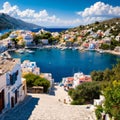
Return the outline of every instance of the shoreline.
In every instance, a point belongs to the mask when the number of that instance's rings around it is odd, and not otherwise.
[[[71,50],[75,48],[78,48],[76,50],[78,50],[82,52],[82,51],[95,51],[100,53],[100,49],[90,49],[90,50],[89,49],[85,49],[83,48],[82,50],[81,47],[70,47],[70,48],[69,47],[62,47],[58,45],[45,45],[45,46],[29,46],[29,47],[26,47],[22,49],[46,49],[49,48],[49,49],[56,48],[60,49],[60,50],[71,49]],[[120,52],[112,51],[112,50],[102,50],[102,53],[101,54],[108,53],[109,54],[120,56]],[[16,50],[19,50],[19,49],[9,49],[5,51],[3,53],[7,51],[9,52],[9,51],[16,51]],[[64,49],[64,48],[66,48]],[[21,48],[20,49],[21,49]]]

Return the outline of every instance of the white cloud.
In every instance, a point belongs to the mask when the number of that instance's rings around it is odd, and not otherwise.
[[[32,9],[28,9],[22,10],[16,5],[14,5],[12,6],[9,2],[5,2],[3,5],[3,7],[0,11],[0,13],[5,13],[13,17],[24,20],[24,21],[36,24],[42,26],[56,26],[60,27],[65,26],[77,26],[83,24],[89,24],[95,22],[93,21],[98,21],[103,20],[114,17],[120,17],[120,7],[114,7],[110,5],[106,4],[102,2],[97,2],[93,5],[88,8],[87,7],[84,11],[80,11],[76,13],[79,15],[78,18],[74,18],[73,20],[67,19],[68,20],[61,19],[55,15],[49,15],[48,11],[45,9],[41,10],[37,12],[36,11]]]
[[[120,17],[120,7],[116,6],[117,7],[114,7],[108,4],[106,4],[102,2],[96,2],[96,3],[88,8],[87,8],[83,11],[77,12],[77,14],[83,17],[102,17],[100,18],[105,17]]]
[[[38,12],[37,12],[34,10],[30,9],[26,9],[22,11],[21,11],[17,5],[13,5],[13,7],[9,2],[5,2],[3,5],[3,9],[0,10],[0,12],[5,13],[13,17],[21,19],[27,22],[33,23],[37,24],[41,26],[72,26],[70,25],[74,26],[79,25],[81,23],[80,20],[77,19],[73,20],[62,20],[59,18],[55,16],[57,15],[49,15],[47,11],[45,9]]]

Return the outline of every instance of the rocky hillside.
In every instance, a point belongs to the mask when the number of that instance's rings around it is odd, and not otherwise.
[[[31,29],[36,28],[40,28],[42,27],[34,24],[33,24],[25,22],[19,19],[15,19],[15,18],[9,16],[9,15],[2,13],[0,13],[0,30],[9,29]]]

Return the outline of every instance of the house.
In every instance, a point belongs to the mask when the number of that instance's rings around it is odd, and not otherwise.
[[[64,89],[67,90],[70,88],[74,88],[81,84],[85,82],[92,82],[91,76],[89,75],[84,75],[83,73],[79,72],[77,73],[75,73],[73,77],[67,77],[62,79],[62,83],[60,84],[64,85]]]
[[[48,40],[49,39],[43,39],[41,40],[42,44],[47,45],[49,43]]]
[[[0,41],[0,53],[4,52],[7,48],[3,43],[3,42]]]
[[[59,33],[57,32],[53,32],[51,33],[53,37],[55,37],[59,36]]]
[[[104,32],[104,36],[109,36],[110,34],[110,29],[109,29]]]
[[[115,37],[116,41],[119,41],[120,43],[120,35],[119,33],[117,37],[116,35],[116,39]]]
[[[114,50],[116,52],[120,52],[120,46],[116,46]]]
[[[1,53],[7,50],[10,43],[10,40],[8,39],[3,39],[5,40],[1,40],[0,43],[0,53]]]
[[[10,39],[14,39],[17,38],[17,34],[13,32],[13,34],[12,32],[9,36]]]
[[[84,75],[83,73],[79,72],[80,73],[75,73],[74,75],[73,88],[74,88],[79,85],[85,82],[92,82],[92,79],[90,75]]]
[[[104,43],[109,44],[110,44],[112,39],[110,37],[106,37],[102,39],[104,42]]]
[[[23,37],[24,42],[25,41],[26,46],[32,45],[33,40],[33,36],[29,33],[25,34]]]
[[[95,47],[96,47],[94,43],[90,43],[88,49],[95,49]]]
[[[68,89],[72,88],[74,79],[74,77],[67,77],[62,79],[62,83],[64,86],[65,91],[66,90],[70,90]]]
[[[28,60],[27,60],[23,61],[23,63],[21,64],[22,72],[23,74],[32,72],[33,74],[38,75],[40,74],[40,69],[41,68],[37,67],[36,62],[32,62]]]
[[[6,57],[7,55],[4,57],[5,56],[0,57],[0,111],[1,113],[5,112],[11,108],[12,108],[17,105],[21,101],[25,98],[26,94],[26,85],[25,78],[22,82],[21,75],[21,64],[20,59],[15,59]]]

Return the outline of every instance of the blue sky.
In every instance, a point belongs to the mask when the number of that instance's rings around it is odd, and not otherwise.
[[[88,24],[98,20],[99,21],[112,18],[115,17],[120,17],[120,0],[103,0],[99,1],[95,0],[71,0],[23,0],[0,0],[0,12],[3,12],[8,14],[12,16],[13,17],[21,19],[25,21],[34,23],[42,26],[49,27],[72,27],[77,26],[83,24]]]

